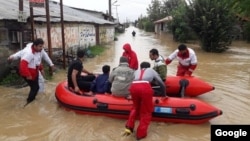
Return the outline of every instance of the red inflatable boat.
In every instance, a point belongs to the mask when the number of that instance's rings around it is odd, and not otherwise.
[[[58,103],[68,110],[72,110],[77,113],[94,115],[107,116],[117,118],[127,119],[130,110],[132,105],[132,100],[124,98],[115,97],[111,95],[105,94],[97,94],[94,96],[88,96],[78,95],[74,93],[67,88],[67,82],[63,81],[56,86],[55,96],[58,101]],[[152,102],[154,103],[154,110],[152,114],[153,116],[153,121],[166,122],[180,123],[184,123],[197,124],[206,122],[213,118],[214,118],[222,114],[221,110],[205,102],[196,99],[186,98],[178,98],[170,97],[163,99],[160,97],[154,97]]]
[[[193,76],[167,76],[165,84],[167,89],[167,95],[170,96],[176,96],[181,97],[186,96],[195,97],[200,95],[211,91],[215,89],[212,85],[208,83],[197,77]]]
[[[216,88],[212,85],[197,77],[193,76],[167,76],[166,79],[165,83],[168,97],[169,96],[176,97],[185,97],[183,96],[195,97],[206,93],[211,91],[215,89]],[[156,89],[159,87],[157,86],[153,86],[154,89]],[[82,75],[87,75],[83,73]]]

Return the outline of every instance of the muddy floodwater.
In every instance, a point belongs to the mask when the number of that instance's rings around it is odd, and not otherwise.
[[[135,141],[134,136],[124,137],[120,137],[124,128],[125,120],[109,118],[100,116],[80,115],[70,111],[66,111],[59,106],[54,95],[57,84],[66,79],[66,70],[58,70],[54,75],[52,81],[46,81],[46,89],[45,94],[39,94],[34,102],[33,102],[25,108],[22,107],[25,104],[29,89],[28,87],[18,89],[0,86],[0,140],[3,141]],[[206,102],[219,108],[223,111],[223,115],[215,118],[206,123],[197,125],[151,122],[147,138],[142,141],[209,141],[210,139],[210,128],[211,124],[250,124],[250,49],[250,45],[239,41],[235,41],[227,52],[219,54],[213,53],[207,53],[201,50],[198,44],[194,43],[186,44],[195,50],[198,58],[198,66],[193,75],[194,75],[214,85],[215,90],[202,95],[196,98]],[[92,59],[85,60],[84,67],[88,70],[95,72],[101,72],[102,65],[107,64],[112,68],[118,65],[119,59],[122,53],[122,46],[126,43],[130,43],[133,49],[137,54],[139,61],[147,61],[153,63],[149,58],[149,50],[153,48],[157,48],[162,56],[167,57],[171,52],[175,50],[179,43],[173,42],[171,35],[157,35],[145,32],[134,27],[128,27],[124,34],[118,35],[118,40],[107,46],[107,50],[103,54]],[[175,75],[176,69],[177,61],[173,61],[168,67],[168,75]],[[135,29],[136,35],[134,38],[131,33]]]

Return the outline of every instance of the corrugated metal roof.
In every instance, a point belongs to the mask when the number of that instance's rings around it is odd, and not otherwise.
[[[64,16],[64,21],[73,22],[84,22],[88,23],[105,24],[115,24],[115,23],[96,17],[92,15],[87,12],[71,8],[72,7],[66,6],[64,4],[63,8]],[[0,0],[0,6],[1,4],[0,13],[0,20],[16,20],[18,19],[19,5],[19,1],[17,0]],[[50,1],[49,5],[50,13],[51,18],[50,19],[51,22],[60,22],[60,3]],[[46,22],[46,13],[45,8],[33,8],[34,14],[34,16],[38,15],[42,15],[44,17],[37,17],[33,20],[38,21]],[[23,10],[25,11],[28,18],[30,15],[29,0],[24,0]],[[54,18],[57,17],[59,18]]]
[[[108,18],[108,13],[105,14],[105,13],[99,11],[95,11],[91,10],[83,9],[71,7],[72,8],[78,10],[83,11],[91,15],[99,18],[103,18],[103,16],[107,16]]]

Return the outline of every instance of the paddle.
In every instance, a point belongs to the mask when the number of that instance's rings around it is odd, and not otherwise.
[[[182,79],[179,81],[180,87],[180,94],[179,92],[180,97],[184,97],[185,95],[185,90],[188,85],[189,85],[189,81],[186,79]]]

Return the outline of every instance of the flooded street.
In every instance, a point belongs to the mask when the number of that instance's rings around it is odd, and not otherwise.
[[[29,87],[18,89],[0,86],[1,93],[0,96],[0,110],[1,114],[0,118],[0,140],[3,141],[104,141],[135,141],[134,136],[125,137],[121,137],[121,134],[124,129],[125,120],[116,119],[100,116],[80,115],[70,111],[66,111],[58,105],[57,101],[54,95],[57,84],[66,79],[66,70],[58,70],[51,81],[46,81],[46,94],[38,94],[36,100],[26,107],[22,108],[27,99]],[[221,54],[209,53],[204,52],[196,43],[186,44],[195,50],[198,58],[198,65],[193,75],[199,77],[203,80],[215,85],[215,90],[211,92],[202,95],[196,98],[206,102],[219,108],[223,111],[223,115],[215,118],[206,123],[197,125],[151,122],[147,137],[142,141],[150,141],[154,140],[161,141],[210,141],[210,124],[250,124],[250,45],[242,42],[235,41],[227,52]],[[156,35],[152,33],[147,33],[138,29],[133,27],[126,28],[125,33],[118,36],[118,40],[106,47],[108,48],[103,54],[92,59],[87,59],[84,63],[85,68],[94,72],[101,72],[101,67],[106,64],[110,65],[111,69],[117,66],[119,62],[119,58],[123,52],[122,47],[124,43],[130,43],[133,49],[137,54],[139,62],[146,61],[153,63],[149,58],[149,50],[153,48],[157,48],[162,56],[166,57],[176,49],[179,43],[173,42],[171,35]],[[175,59],[168,67],[168,75],[175,75],[177,62]],[[136,30],[136,36],[132,37],[132,30]]]

